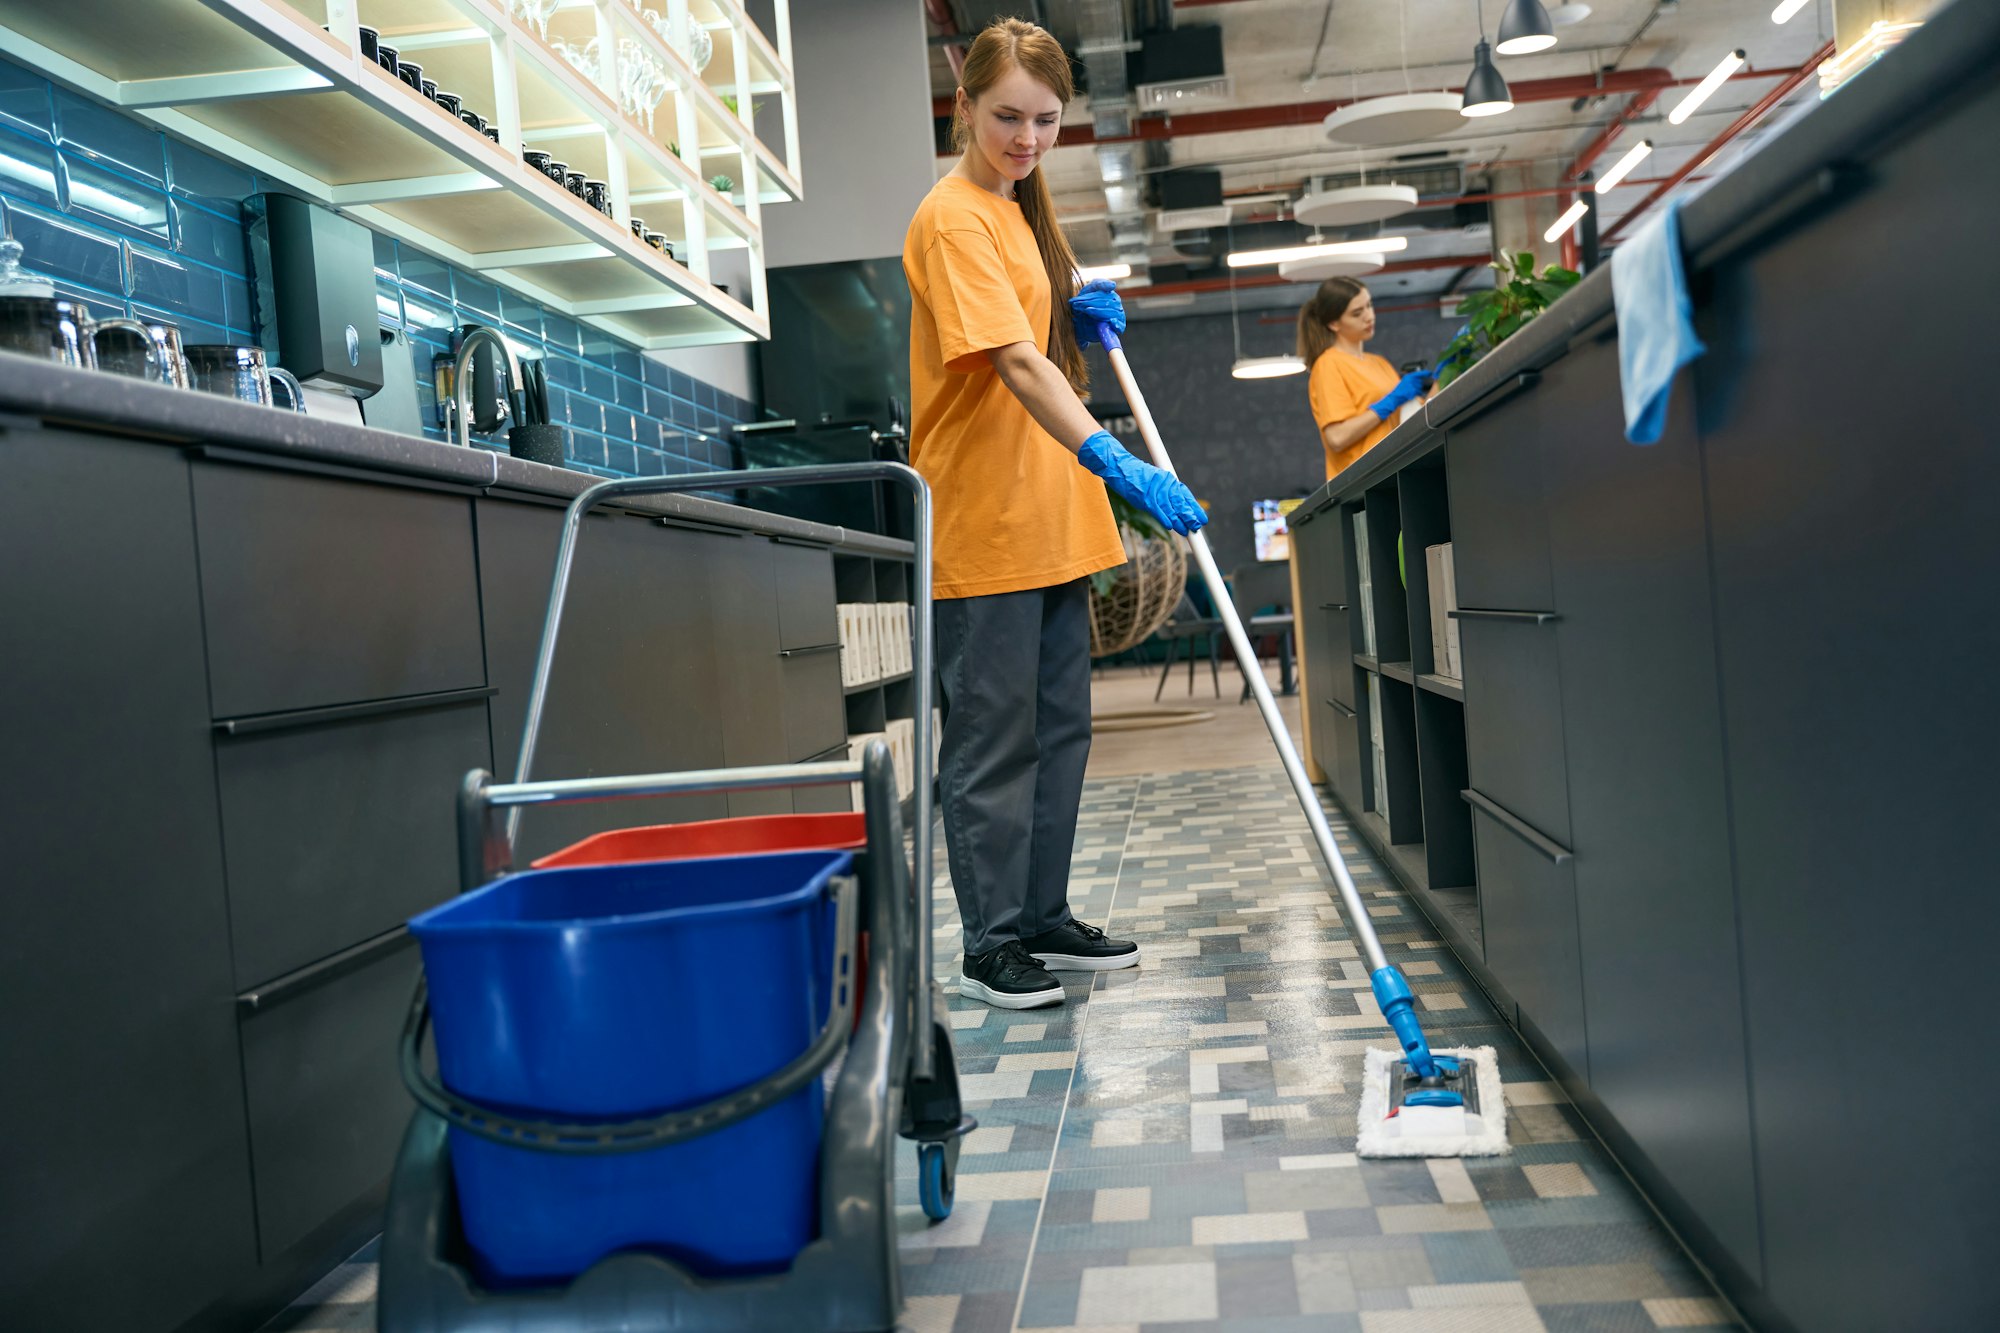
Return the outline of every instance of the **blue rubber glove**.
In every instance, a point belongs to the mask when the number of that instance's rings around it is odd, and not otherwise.
[[[1127,326],[1125,312],[1112,282],[1104,279],[1093,279],[1085,284],[1069,302],[1076,336],[1080,345],[1087,346],[1098,341],[1100,324],[1109,324],[1115,333],[1122,334]]]
[[[1077,459],[1121,497],[1150,514],[1165,527],[1184,536],[1201,529],[1209,520],[1190,490],[1172,474],[1139,460],[1117,443],[1107,431],[1097,431],[1080,444]]]
[[[1404,374],[1393,389],[1369,408],[1383,421],[1387,422],[1394,418],[1405,404],[1415,399],[1428,389],[1435,378],[1434,372],[1426,370],[1418,370]]]

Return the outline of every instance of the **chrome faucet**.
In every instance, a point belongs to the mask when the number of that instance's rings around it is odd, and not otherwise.
[[[513,423],[517,426],[525,423],[525,402],[521,370],[517,359],[503,335],[488,326],[472,324],[463,329],[453,365],[453,386],[457,441],[460,446],[470,446],[472,374],[471,365],[477,346],[482,342],[490,342],[498,351],[502,359],[503,391]]]

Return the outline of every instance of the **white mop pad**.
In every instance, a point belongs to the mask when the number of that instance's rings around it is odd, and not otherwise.
[[[1391,1066],[1402,1057],[1400,1050],[1370,1049],[1366,1052],[1356,1151],[1360,1157],[1442,1157],[1495,1155],[1508,1152],[1505,1100],[1494,1047],[1486,1046],[1475,1048],[1436,1048],[1433,1055],[1459,1057],[1473,1069],[1479,1113],[1470,1115],[1464,1107],[1445,1108],[1404,1106],[1395,1117],[1389,1118]]]

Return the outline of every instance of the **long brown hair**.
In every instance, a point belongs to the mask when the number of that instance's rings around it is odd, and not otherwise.
[[[1301,308],[1298,316],[1296,350],[1300,359],[1310,368],[1320,356],[1335,344],[1335,337],[1328,326],[1342,317],[1354,299],[1366,290],[1362,283],[1348,276],[1328,277]]]
[[[1088,371],[1071,322],[1068,302],[1076,293],[1076,257],[1058,222],[1044,173],[1039,165],[1016,186],[1015,197],[1032,232],[1049,277],[1052,297],[1048,354],[1079,392],[1088,386]],[[1067,103],[1075,92],[1069,59],[1058,41],[1043,28],[1022,20],[1007,17],[990,24],[972,43],[963,62],[960,84],[968,103],[975,101],[1011,68],[1020,68]],[[971,140],[971,128],[962,105],[955,102],[951,144],[954,151],[963,152]]]

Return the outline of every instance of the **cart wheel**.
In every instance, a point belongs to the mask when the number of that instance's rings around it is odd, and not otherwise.
[[[955,1192],[954,1163],[948,1161],[947,1143],[928,1142],[919,1145],[919,1191],[921,1205],[926,1216],[935,1222],[947,1219],[951,1214]]]

